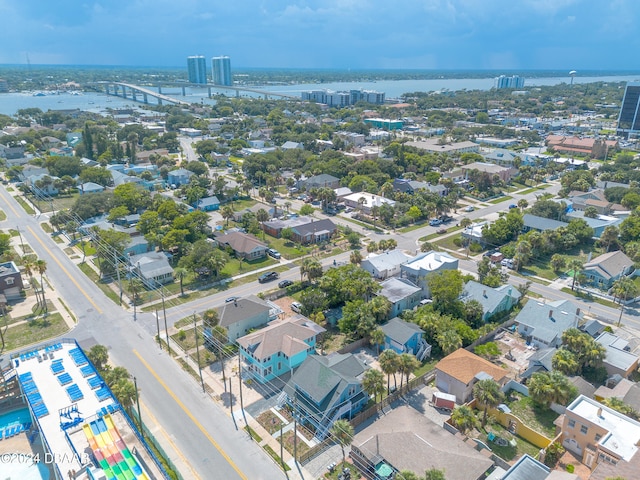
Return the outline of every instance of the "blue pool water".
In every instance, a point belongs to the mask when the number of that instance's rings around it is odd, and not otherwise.
[[[6,414],[0,415],[0,430],[16,425],[30,423],[31,419],[30,413],[28,408],[24,408],[22,409],[13,411]]]

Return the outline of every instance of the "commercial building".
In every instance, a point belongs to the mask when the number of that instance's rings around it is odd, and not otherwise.
[[[637,135],[640,130],[640,117],[639,113],[640,107],[640,82],[628,82],[626,86],[621,108],[618,119],[617,134],[628,138],[637,136]]]
[[[187,59],[188,79],[189,83],[202,84],[207,84],[207,73],[206,60],[204,56],[188,56]]]
[[[226,56],[222,56],[218,57],[212,57],[212,80],[214,84],[218,85],[222,85],[229,86],[233,85],[231,70],[230,57]]]
[[[501,75],[495,78],[494,83],[494,87],[497,89],[520,88],[524,88],[525,78],[517,75],[509,76]]]
[[[385,93],[381,92],[366,90],[358,90],[342,91],[338,92],[330,90],[315,90],[311,91],[305,91],[301,93],[302,100],[311,101],[337,107],[352,105],[360,101],[375,104],[383,104],[385,100]]]

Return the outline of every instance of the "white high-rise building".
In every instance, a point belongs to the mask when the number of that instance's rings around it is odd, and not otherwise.
[[[226,56],[222,56],[218,57],[212,57],[212,75],[213,83],[217,85],[222,85],[229,86],[233,85],[230,62],[230,57]]]
[[[207,84],[207,75],[206,60],[204,56],[188,56],[187,59],[188,75],[188,79],[189,83],[203,84]]]
[[[495,78],[494,85],[495,89],[519,88],[523,88],[525,80],[524,78],[517,75],[515,75],[508,77],[504,75]]]

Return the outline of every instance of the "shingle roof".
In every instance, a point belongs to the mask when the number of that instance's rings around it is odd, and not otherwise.
[[[623,273],[623,269],[631,267],[634,264],[632,260],[621,251],[614,251],[599,256],[584,265],[584,270],[596,270],[603,278],[608,279],[621,275]]]
[[[366,371],[367,367],[353,354],[341,354],[335,353],[327,356],[310,355],[303,362],[287,384],[285,389],[290,397],[294,396],[296,386],[306,393],[318,406],[319,410],[323,411],[337,400],[344,389],[348,384],[360,383],[359,377]]]
[[[469,444],[462,441],[460,437],[452,435],[411,407],[403,405],[382,416],[354,436],[352,445],[370,461],[376,464],[383,460],[397,470],[408,470],[416,472],[423,472],[431,468],[444,469],[448,480],[466,480],[482,478],[484,473],[492,466],[493,462],[472,447],[473,443]]]
[[[499,367],[488,361],[464,349],[458,349],[441,360],[436,364],[435,369],[447,374],[465,384],[468,385],[479,373],[484,372],[490,375],[494,380],[499,381],[505,377],[508,372],[504,369]]]
[[[542,463],[534,459],[526,453],[505,473],[501,480],[542,480],[546,479],[550,472],[550,469]]]
[[[380,283],[382,288],[376,295],[385,297],[393,304],[416,293],[421,291],[421,287],[418,287],[409,280],[392,277]]]
[[[253,251],[257,248],[262,248],[266,249],[267,245],[251,235],[240,232],[230,232],[223,235],[216,236],[215,239],[221,244],[230,246],[234,251],[242,253],[249,253]]]
[[[509,296],[515,300],[519,299],[521,295],[519,291],[510,285],[506,285],[496,288],[492,288],[474,281],[469,281],[464,286],[460,299],[465,303],[474,300],[478,301],[482,306],[485,313],[493,313],[502,301]]]
[[[554,230],[560,227],[566,227],[568,223],[529,214],[525,214],[523,217],[524,228],[525,227],[532,229],[541,231]]]
[[[559,338],[566,329],[573,327],[577,327],[579,313],[579,308],[569,300],[561,300],[554,302],[542,303],[530,300],[523,308],[515,319],[516,323],[521,325],[525,325],[533,330],[532,335],[548,344]]]
[[[377,270],[380,271],[396,267],[401,264],[405,263],[411,258],[398,249],[387,251],[381,254],[371,254],[363,261],[368,263]]]
[[[224,327],[228,327],[228,326],[241,321],[258,315],[262,313],[271,311],[269,305],[258,297],[254,295],[249,295],[249,296],[238,299],[234,302],[225,303],[225,304],[218,308],[219,324]]]
[[[424,332],[417,324],[405,321],[397,317],[395,317],[381,327],[386,336],[403,345],[418,332],[421,336]]]
[[[307,327],[291,321],[275,322],[266,327],[238,339],[237,341],[244,349],[250,351],[255,358],[260,360],[267,358],[276,353],[281,352],[289,357],[306,350],[311,347],[304,341],[315,337],[316,333],[313,329]]]

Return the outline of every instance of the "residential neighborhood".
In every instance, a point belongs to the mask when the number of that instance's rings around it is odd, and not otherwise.
[[[640,326],[637,303],[640,293],[640,158],[636,143],[615,134],[616,122],[599,98],[621,103],[624,90],[598,84],[598,95],[564,85],[527,92],[531,98],[500,90],[412,95],[379,103],[321,104],[316,99],[345,98],[346,92],[293,98],[220,97],[216,104],[172,104],[90,111],[24,111],[3,121],[0,142],[3,183],[0,187],[0,292],[3,382],[12,393],[0,397],[0,408],[20,405],[37,420],[0,425],[1,438],[27,445],[41,431],[50,438],[79,435],[81,444],[93,445],[93,427],[117,419],[122,433],[142,421],[153,468],[165,469],[162,452],[183,467],[176,441],[160,430],[173,414],[153,414],[155,394],[178,400],[174,418],[209,423],[210,417],[196,418],[186,406],[197,402],[215,407],[238,446],[247,441],[270,467],[299,478],[413,479],[428,472],[446,479],[633,478],[640,428]],[[90,383],[74,378],[68,402],[34,396],[34,385],[48,385],[40,370],[47,366],[66,388],[55,353],[77,360],[76,341],[92,364],[112,352]],[[73,398],[108,399],[114,399],[77,420]],[[97,469],[96,446],[88,460],[74,464],[75,469]],[[196,427],[193,434],[214,439],[215,428]],[[578,91],[585,98],[583,106],[566,106]],[[165,386],[179,378],[180,393]],[[47,451],[46,440],[31,448]]]

